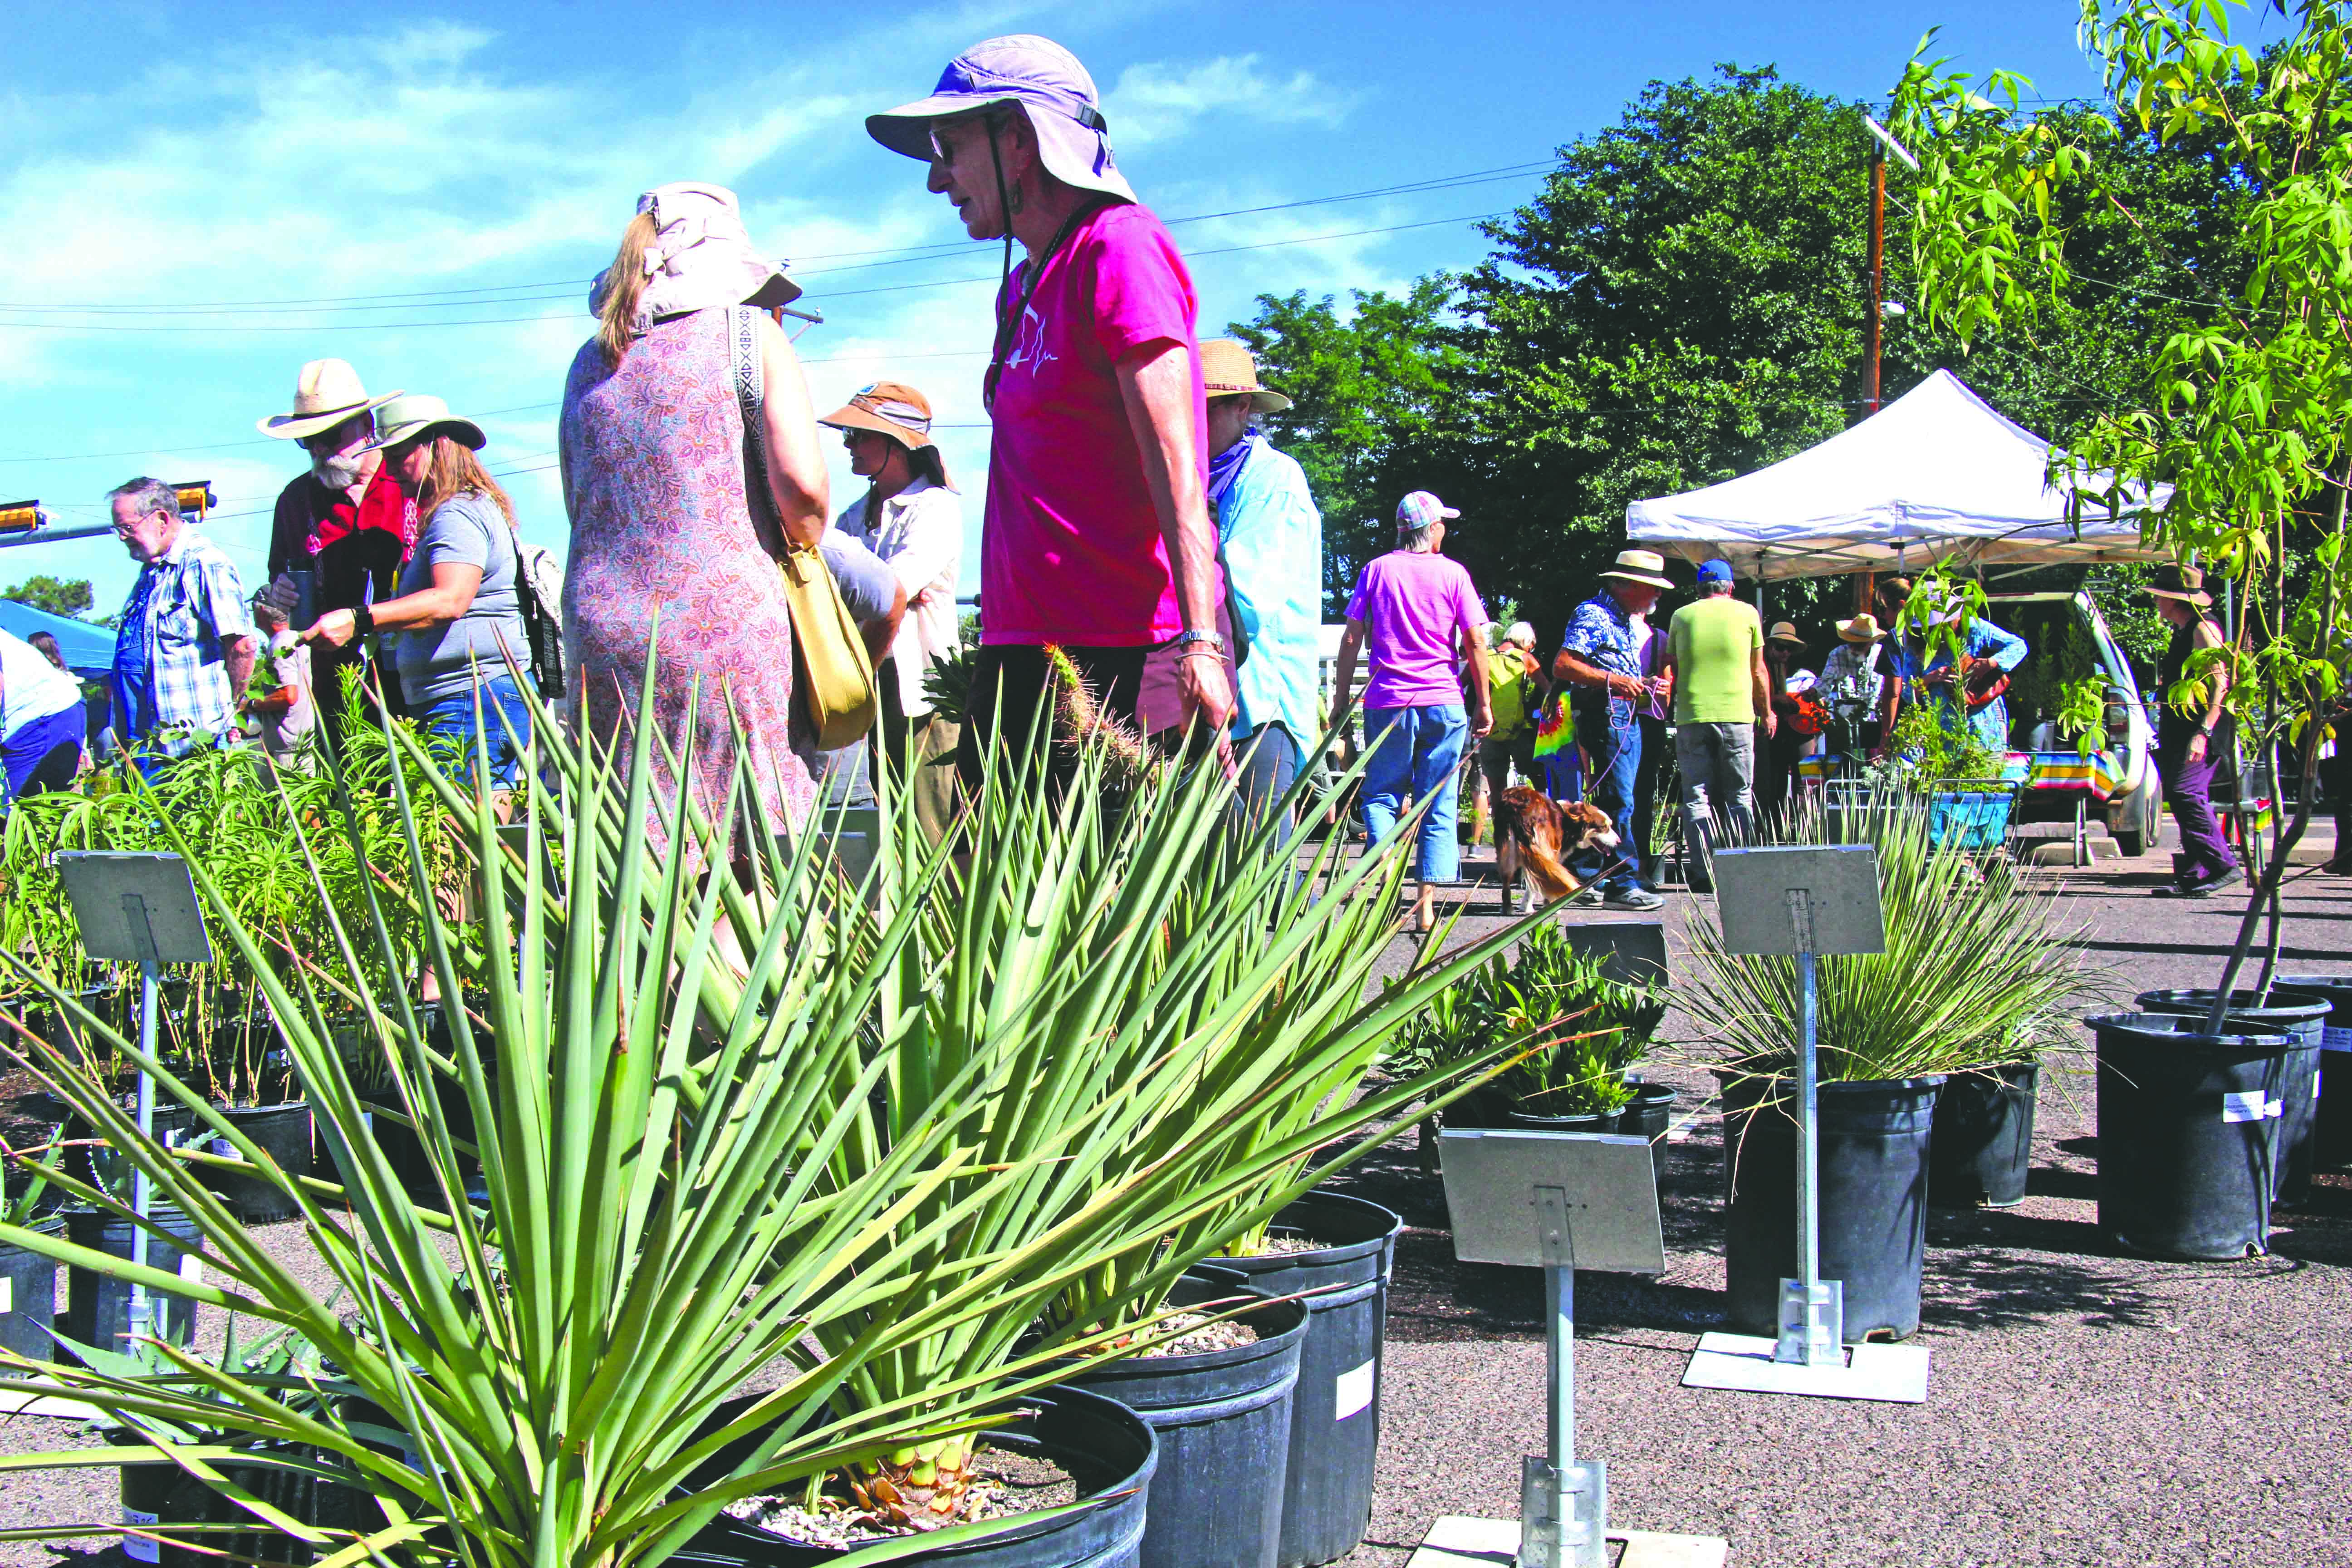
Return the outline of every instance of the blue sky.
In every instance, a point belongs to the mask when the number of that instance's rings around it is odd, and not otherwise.
[[[1847,98],[1883,95],[1927,28],[1959,63],[2021,69],[2051,98],[2095,91],[2066,0],[1898,0],[1884,5],[1614,5],[964,4],[932,7],[597,4],[201,6],[34,1],[0,24],[11,68],[0,92],[0,207],[10,226],[0,310],[0,502],[37,496],[64,527],[102,521],[101,493],[131,475],[213,479],[221,507],[206,527],[257,583],[274,494],[300,465],[294,447],[257,437],[253,421],[287,406],[299,363],[330,354],[352,361],[373,391],[431,391],[483,421],[530,537],[560,550],[566,528],[553,468],[555,399],[586,327],[585,281],[606,262],[639,190],[677,178],[732,185],[762,247],[786,258],[828,321],[799,340],[820,410],[885,374],[926,389],[969,501],[971,582],[987,443],[978,396],[997,251],[968,243],[916,165],[866,138],[862,115],[924,94],[952,53],[994,33],[1041,32],[1071,47],[1097,77],[1123,169],[1174,229],[1193,262],[1204,336],[1251,312],[1256,293],[1391,287],[1484,254],[1468,221],[1527,200],[1555,148],[1612,122],[1643,83],[1737,61]],[[0,551],[0,585],[37,572],[94,579],[100,615],[119,606],[131,567],[105,539]],[[1325,198],[1501,170],[1469,183],[1333,202]],[[836,458],[835,504],[856,494]]]

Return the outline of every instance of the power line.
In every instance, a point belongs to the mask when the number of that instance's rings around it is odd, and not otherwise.
[[[53,305],[22,301],[0,301],[0,310],[52,314],[125,315],[206,313],[210,314],[280,313],[298,309],[312,314],[362,313],[396,309],[445,308],[534,302],[567,297],[593,279],[580,279],[435,290],[302,299],[163,304]],[[1416,195],[1519,178],[1553,166],[1546,160],[1388,184],[1360,191],[1163,219],[1171,226],[1403,195]],[[798,269],[796,277],[810,277],[940,259],[949,255],[979,251],[992,243],[966,240],[929,246],[820,255],[808,260],[877,256],[893,258],[835,268]],[[450,321],[447,325],[487,324],[481,321]],[[527,317],[500,320],[525,321],[554,318]],[[505,299],[480,298],[491,294],[508,295]]]

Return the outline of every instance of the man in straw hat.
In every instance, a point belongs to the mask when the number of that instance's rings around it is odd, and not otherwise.
[[[1234,705],[1223,636],[1215,626],[1222,592],[1202,475],[1208,464],[1193,287],[1172,238],[1118,173],[1092,78],[1070,52],[1044,37],[1024,34],[985,40],[950,61],[930,96],[867,119],[868,132],[885,147],[929,164],[928,189],[949,196],[971,237],[1005,239],[1006,279],[996,301],[994,342],[982,389],[993,426],[982,548],[982,629],[962,755],[967,779],[978,783],[983,744],[998,723],[1018,742],[1047,682],[1043,644],[1061,646],[1118,720],[1136,716],[1147,649],[1171,644],[1178,656],[1181,718],[1221,732]],[[1018,272],[1010,266],[1013,239],[1028,252]]]
[[[1695,832],[1689,886],[1697,893],[1712,889],[1710,851],[1717,843],[1744,844],[1754,836],[1755,725],[1764,723],[1769,738],[1774,723],[1759,617],[1755,607],[1736,598],[1733,570],[1718,558],[1700,563],[1696,577],[1697,599],[1675,612],[1669,623],[1663,672],[1673,691],[1675,754],[1685,820]]]
[[[1260,384],[1254,357],[1244,343],[1215,338],[1201,343],[1210,458],[1205,491],[1215,518],[1235,647],[1245,651],[1237,670],[1234,741],[1242,761],[1242,791],[1255,811],[1264,812],[1285,794],[1301,768],[1305,743],[1320,731],[1321,520],[1299,464],[1272,446],[1256,425],[1257,416],[1288,410],[1290,398]]]
[[[931,666],[954,655],[961,644],[957,601],[963,529],[961,504],[934,437],[932,406],[922,392],[906,384],[884,380],[866,386],[818,423],[842,431],[853,475],[866,481],[866,489],[835,519],[835,532],[863,543],[889,566],[903,592],[905,610],[885,657],[877,662],[882,738],[877,764],[900,787],[913,790],[918,818],[934,842],[949,829],[957,809],[954,771],[934,760],[954,754],[961,727],[935,712],[924,683]]]
[[[266,593],[285,610],[299,633],[329,610],[351,609],[390,595],[416,534],[415,510],[383,468],[375,442],[374,411],[402,393],[371,396],[350,363],[338,359],[323,359],[301,367],[290,412],[260,419],[257,426],[268,437],[298,442],[310,458],[310,468],[285,486],[276,504],[267,568],[271,579]],[[341,670],[362,660],[365,650],[357,644],[346,648],[320,647],[313,668],[323,736],[331,744],[340,740]]]
[[[1610,816],[1622,848],[1615,867],[1605,866],[1596,852],[1570,868],[1590,884],[1576,899],[1629,910],[1655,910],[1663,900],[1639,885],[1633,816],[1641,750],[1640,710],[1654,696],[1667,689],[1668,677],[1644,678],[1642,656],[1651,630],[1647,620],[1661,590],[1672,585],[1660,554],[1629,547],[1601,576],[1603,587],[1574,609],[1552,668],[1555,681],[1569,689],[1577,742],[1591,761],[1587,799]]]
[[[2174,687],[2190,677],[2189,661],[2198,651],[2221,647],[2225,640],[2219,626],[2207,613],[2212,600],[2202,587],[2200,569],[2167,564],[2156,569],[2146,589],[2172,631],[2158,668],[2158,689],[2167,699],[2159,717],[2156,760],[2164,793],[2178,826],[2181,847],[2174,858],[2174,881],[2153,890],[2157,896],[2203,898],[2242,876],[2240,865],[2223,835],[2210,803],[2210,788],[2218,767],[2235,761],[2233,722],[2224,705],[2231,680],[2225,665],[2199,672],[2203,700],[2178,706],[2169,700]]]

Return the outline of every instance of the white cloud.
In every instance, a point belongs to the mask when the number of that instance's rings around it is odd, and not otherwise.
[[[1213,116],[1237,116],[1269,124],[1317,123],[1337,127],[1354,107],[1358,97],[1331,87],[1304,68],[1283,78],[1265,72],[1255,53],[1191,63],[1159,61],[1135,65],[1124,70],[1104,102],[1114,144],[1123,148],[1181,137]]]

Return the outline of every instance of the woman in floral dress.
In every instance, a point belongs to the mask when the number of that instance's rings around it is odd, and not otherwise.
[[[790,541],[814,545],[828,516],[827,479],[804,381],[789,341],[762,308],[789,302],[800,290],[752,248],[730,192],[684,183],[642,195],[615,261],[591,291],[601,331],[578,352],[567,383],[559,428],[562,479],[572,531],[563,598],[565,653],[576,713],[588,738],[627,750],[650,650],[658,654],[655,718],[670,749],[689,767],[698,802],[715,817],[734,779],[739,730],[751,752],[760,812],[772,833],[803,822],[814,800],[814,733],[793,689],[793,634],[778,564]],[[766,472],[753,473],[734,372],[739,362],[759,365]],[[677,784],[657,753],[654,773],[667,798]]]

